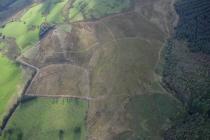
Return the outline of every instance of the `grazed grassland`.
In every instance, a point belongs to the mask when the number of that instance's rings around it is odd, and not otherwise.
[[[0,54],[0,124],[1,124],[3,119],[7,113],[10,108],[11,104],[13,104],[13,101],[14,103],[17,97],[19,95],[17,94],[18,88],[22,82],[22,77],[20,68],[15,64],[9,60],[4,56]]]
[[[102,17],[108,15],[121,12],[130,8],[132,0],[75,0],[73,3],[72,7],[70,8],[69,15],[70,21],[77,21],[89,19],[94,19]]]
[[[87,107],[89,105],[85,101],[65,99],[56,99],[39,98],[24,102],[20,105],[11,119],[4,132],[2,137],[0,137],[1,140],[9,140],[7,139],[18,140],[62,140],[66,139],[71,140],[85,140],[86,134],[85,120]]]
[[[64,7],[68,0],[61,0],[63,1],[58,0],[50,1],[49,0],[39,4],[34,4],[30,9],[25,12],[19,20],[17,20],[7,23],[4,27],[0,29],[0,34],[1,32],[2,36],[14,38],[18,47],[22,50],[34,46],[35,44],[39,39],[39,37],[40,25],[45,22],[52,24],[56,24],[61,23],[64,21],[64,17],[62,15],[62,8]]]

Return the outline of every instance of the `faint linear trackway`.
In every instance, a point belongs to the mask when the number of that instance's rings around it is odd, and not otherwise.
[[[66,95],[47,95],[33,94],[27,94],[27,96],[38,97],[54,98],[72,98],[86,100],[94,100],[95,98],[88,97],[84,96],[80,96]]]
[[[23,65],[27,66],[35,70],[35,75],[33,76],[31,81],[23,94],[23,95],[26,94],[35,80],[38,74],[40,69],[39,68],[27,63],[22,60],[16,60]]]
[[[45,98],[43,97],[50,98],[70,98],[84,100],[90,101],[97,100],[102,100],[106,98],[103,96],[97,97],[93,97],[81,96],[67,95],[47,95],[33,94],[28,94],[25,96],[36,97],[41,97]]]
[[[20,59],[20,57],[19,57],[15,60],[25,66],[29,67],[33,69],[37,72],[39,71],[39,68],[28,63]]]
[[[26,62],[22,60],[21,59],[22,55],[21,55],[15,60],[20,63],[21,63],[21,64],[29,67],[33,69],[37,72],[40,70],[39,68]],[[36,43],[35,47],[38,47],[39,49],[40,45],[40,41]],[[34,47],[30,48],[31,49]],[[28,51],[29,51],[29,50],[28,49]]]
[[[35,80],[40,70],[41,69],[37,67],[28,63],[23,60],[21,60],[21,56],[23,55],[21,55],[15,60],[18,62],[23,65],[28,67],[34,70],[35,70],[35,74],[32,78],[31,82],[29,84],[26,88],[23,94],[23,95],[26,94]],[[39,49],[40,45],[40,41],[36,43],[35,47],[38,47]]]
[[[58,52],[54,52],[54,54],[58,54],[67,53],[82,53],[90,50],[97,47],[97,46],[101,44],[98,42],[97,42],[95,43],[90,47],[89,48],[77,51],[67,51],[65,50],[60,52],[56,51]]]
[[[119,44],[113,32],[110,28],[110,26],[109,28],[107,24],[106,24],[101,20],[100,22],[103,24],[110,34],[112,38],[112,40],[117,44],[115,45],[119,46]]]
[[[75,24],[79,23],[84,24],[82,23],[87,24],[95,24],[102,21],[103,20],[110,18],[113,18],[118,16],[122,16],[126,14],[134,13],[135,11],[134,10],[130,10],[130,11],[120,13],[116,13],[112,15],[105,16],[101,18],[94,20],[85,20],[79,21],[71,22],[71,24]]]

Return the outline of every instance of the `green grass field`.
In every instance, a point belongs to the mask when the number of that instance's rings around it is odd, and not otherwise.
[[[56,4],[51,10],[47,17],[47,21],[51,23],[57,24],[62,23],[64,22],[65,18],[62,14],[62,11],[65,5],[68,1],[69,0],[63,0],[65,1]]]
[[[11,37],[16,39],[16,43],[21,50],[23,50],[32,46],[39,40],[39,31],[40,25],[44,22],[46,22],[52,24],[59,24],[64,22],[64,17],[62,16],[62,12],[63,8],[68,1],[69,0],[56,0],[52,1],[48,0],[44,2],[39,4],[34,4],[30,9],[26,11],[22,17],[17,21],[10,22],[6,24],[4,28],[0,28],[0,33],[1,33],[7,37]],[[49,3],[50,7],[46,5]]]
[[[5,35],[7,37],[11,37],[16,39],[16,42],[17,44],[20,48],[22,50],[33,45],[37,42],[39,38],[38,34],[39,32],[39,28],[35,28],[34,30],[29,31],[26,24],[23,23],[25,22],[16,21],[18,22],[12,22],[8,23],[2,31],[3,35]],[[14,31],[15,28],[15,33]]]
[[[42,14],[42,9],[43,5],[42,3],[37,5],[36,5],[32,7],[25,13],[24,14],[21,18],[21,21],[25,22],[28,27],[32,26],[33,25],[37,25],[35,26],[42,24],[40,23],[44,22],[45,18]]]
[[[72,8],[70,8],[69,15],[70,20],[73,21],[78,21],[88,19],[93,19],[102,17],[110,14],[117,13],[118,13],[129,8],[130,8],[131,2],[131,0],[75,0],[75,2],[73,4]]]
[[[22,103],[18,108],[9,122],[4,132],[2,137],[0,137],[0,140],[85,140],[86,134],[86,128],[85,123],[86,113],[88,105],[87,102],[75,99],[69,100],[71,99],[56,99],[38,98],[33,100]]]
[[[2,32],[5,36],[11,37],[15,37],[13,38],[20,36],[21,34],[26,32],[27,30],[26,26],[22,23],[24,22],[11,22],[7,24],[6,25],[3,29]]]
[[[14,96],[14,98],[18,96],[17,92],[18,84],[19,86],[22,82],[21,70],[13,63],[5,57],[4,56],[0,54],[0,125],[2,121],[2,120],[7,113],[8,110],[10,105],[12,104],[13,98]]]
[[[5,47],[5,43],[1,42],[0,45],[0,49],[6,48]]]

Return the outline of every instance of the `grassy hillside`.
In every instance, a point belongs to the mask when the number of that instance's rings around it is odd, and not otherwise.
[[[111,41],[100,46],[98,52],[99,57],[93,71],[92,78],[91,96],[101,96],[106,98],[97,102],[90,102],[90,112],[95,111],[89,119],[96,122],[93,126],[90,126],[90,136],[100,137],[102,139],[125,140],[135,140],[139,139],[152,140],[161,140],[162,136],[161,134],[171,126],[173,119],[184,111],[181,103],[167,93],[161,86],[154,71],[157,60],[160,44],[154,40],[149,42],[139,39],[121,39],[123,40]],[[108,133],[104,133],[104,131],[108,131]]]
[[[22,82],[21,73],[21,71],[17,65],[12,62],[2,55],[0,53],[0,68],[1,66],[0,73],[1,73],[0,78],[0,124],[1,124],[3,119],[7,113],[7,112],[12,103],[13,105],[13,101],[15,102],[16,97],[18,96],[17,92],[18,86],[20,86]]]
[[[44,2],[39,4],[36,4],[26,11],[19,20],[17,20],[7,23],[4,27],[0,28],[0,32],[3,36],[7,37],[11,37],[15,39],[16,43],[21,50],[23,50],[34,45],[37,41],[38,43],[39,37],[40,25],[45,22],[52,24],[56,24],[61,23],[64,21],[64,17],[62,15],[62,11],[64,6],[67,2],[69,0],[64,0],[62,1],[58,0],[52,1],[48,0]],[[15,33],[14,31],[15,28]]]
[[[0,45],[0,49],[1,49],[5,48],[5,44],[1,42]]]
[[[37,3],[28,8],[27,7],[25,12],[17,19],[13,19],[6,24],[0,27],[0,38],[2,39],[0,43],[0,50],[9,56],[14,56],[14,59],[18,55],[15,51],[16,49],[11,47],[16,47],[15,42],[22,51],[29,47],[33,46],[39,39],[39,34],[40,26],[43,22],[47,22],[51,24],[61,23],[65,19],[62,16],[62,9],[68,0],[58,0],[50,1],[52,0],[47,0],[42,3]],[[0,68],[1,66],[0,73],[1,73],[0,80],[0,123],[6,112],[9,109],[12,102],[15,101],[14,96],[17,96],[17,89],[22,82],[21,76],[21,71],[17,65],[4,56],[0,54]],[[1,15],[6,11],[11,8],[12,9],[19,8],[27,5],[28,4],[25,0],[7,1],[1,0],[0,3],[0,21],[1,19]],[[13,38],[15,43],[12,42]],[[12,46],[7,48],[6,46]],[[20,8],[16,10],[21,10]]]
[[[125,134],[123,136],[122,134],[118,136],[117,140],[128,140],[126,139],[132,140],[136,140],[140,138],[147,140],[151,139],[152,140],[157,140],[162,139],[160,134],[171,125],[171,121],[173,121],[176,117],[180,115],[181,111],[181,104],[179,104],[176,100],[165,94],[155,94],[151,95],[147,95],[135,96],[131,98],[126,108],[128,112],[132,117],[130,121],[131,123],[131,127],[133,130],[133,132],[127,133],[127,137]]]
[[[94,19],[102,17],[110,14],[117,13],[128,9],[132,6],[131,5],[132,0],[75,0],[73,3],[71,9],[70,7],[69,15],[70,21],[77,21],[89,19]]]
[[[85,118],[86,116],[87,104],[85,101],[64,99],[48,99],[38,98],[29,101],[23,102],[18,108],[12,117],[5,130],[0,140],[66,140],[64,139],[73,140],[85,140],[86,134]]]

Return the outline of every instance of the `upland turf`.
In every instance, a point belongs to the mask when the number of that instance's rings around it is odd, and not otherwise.
[[[0,91],[0,124],[1,124],[3,119],[8,112],[11,106],[11,105],[15,103],[16,99],[19,95],[18,94],[18,86],[20,86],[22,82],[22,80],[21,69],[15,64],[7,58],[4,56],[0,54]]]
[[[75,0],[73,3],[71,9],[70,7],[69,15],[70,21],[78,21],[90,19],[96,19],[104,16],[121,12],[126,10],[130,8],[131,6],[132,0]]]
[[[0,34],[1,32],[2,36],[14,38],[18,47],[22,50],[34,46],[37,41],[38,43],[39,37],[40,25],[45,22],[52,24],[56,24],[61,23],[64,21],[64,17],[62,16],[62,12],[63,8],[68,1],[69,0],[62,0],[64,1],[57,0],[51,1],[49,0],[39,4],[37,3],[33,5],[32,6],[32,7],[25,12],[20,19],[12,21],[8,23],[0,29]]]
[[[62,140],[66,139],[71,140],[85,140],[87,132],[86,131],[85,121],[87,108],[88,106],[87,102],[75,99],[57,99],[38,98],[22,102],[8,123],[0,140]]]
[[[169,95],[161,86],[159,82],[158,77],[155,73],[155,68],[158,61],[158,51],[161,45],[159,42],[153,41],[148,42],[140,39],[122,39],[117,42],[113,41],[105,44],[98,49],[99,56],[96,64],[93,68],[91,90],[90,94],[95,97],[100,96],[104,97],[103,100],[90,102],[90,106],[89,119],[97,122],[93,125],[89,124],[90,136],[94,136],[98,138],[107,139],[111,137],[116,140],[129,139],[135,140],[139,138],[161,140],[162,136],[161,134],[171,126],[173,118],[183,113],[184,110],[181,103],[172,96]],[[107,136],[104,132],[110,130],[111,131]]]

